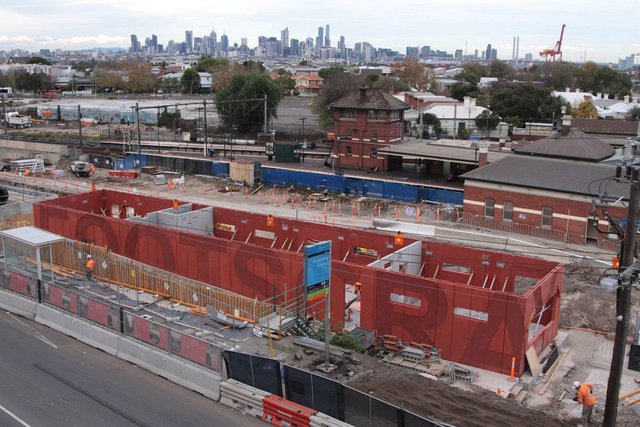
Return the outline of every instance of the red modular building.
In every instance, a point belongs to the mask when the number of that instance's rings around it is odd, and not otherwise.
[[[404,111],[410,109],[410,106],[379,89],[372,89],[363,86],[356,92],[350,94],[336,101],[330,105],[330,110],[333,121],[333,132],[336,138],[335,152],[337,156],[336,165],[342,168],[367,170],[374,168],[381,170],[397,169],[397,165],[389,165],[387,157],[378,153],[378,150],[391,144],[401,142],[404,134]]]
[[[378,335],[394,335],[406,342],[424,343],[437,347],[445,359],[508,374],[514,357],[516,373],[521,375],[526,368],[525,350],[533,346],[539,355],[556,336],[559,324],[560,297],[563,281],[563,268],[560,264],[514,255],[468,248],[459,245],[398,238],[386,233],[333,226],[195,204],[182,204],[175,210],[171,200],[114,191],[103,190],[39,202],[33,206],[36,226],[72,239],[91,242],[138,261],[250,297],[285,305],[299,293],[303,277],[303,245],[326,239],[332,241],[331,314],[334,327],[345,323],[345,296],[347,287],[360,282],[360,327],[374,331]],[[324,309],[318,304],[316,314]]]

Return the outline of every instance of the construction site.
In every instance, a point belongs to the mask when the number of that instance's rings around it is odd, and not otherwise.
[[[331,346],[330,355],[336,370],[323,375],[416,414],[438,420],[439,425],[579,425],[581,408],[573,402],[572,381],[592,381],[599,402],[594,419],[601,419],[611,352],[615,296],[597,286],[609,256],[566,245],[558,250],[549,245],[500,236],[466,226],[453,227],[440,221],[440,212],[423,205],[318,193],[288,188],[263,188],[257,192],[223,179],[188,175],[182,183],[158,186],[149,175],[131,179],[111,176],[104,170],[97,170],[93,192],[87,180],[58,176],[5,174],[2,178],[16,200],[17,190],[64,195],[33,203],[33,216],[22,219],[61,238],[42,259],[56,285],[44,286],[43,298],[54,306],[86,316],[110,329],[123,328],[138,340],[221,372],[220,353],[228,351],[254,354],[312,371],[322,362],[325,309],[325,295],[329,295],[332,332],[353,348]],[[331,278],[328,292],[313,295],[304,284],[304,247],[324,241],[331,241]],[[34,258],[18,248],[9,255],[5,241],[6,270],[27,273]],[[617,425],[637,425],[635,396],[621,398]],[[4,288],[28,295],[35,292],[34,284],[5,273]],[[638,374],[625,369],[620,396],[637,390]],[[84,279],[84,264],[89,253],[98,261],[93,282]],[[119,320],[117,307],[128,307],[134,311]],[[114,308],[96,308],[106,303]],[[634,311],[640,307],[634,298]]]

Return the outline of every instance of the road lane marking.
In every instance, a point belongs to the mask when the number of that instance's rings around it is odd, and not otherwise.
[[[58,346],[56,345],[41,333],[28,324],[24,322],[12,314],[10,312],[8,316],[18,323],[22,325],[28,329],[32,331],[32,335],[36,338],[55,349],[58,349]]]
[[[24,427],[31,427],[31,426],[20,418],[4,407],[5,406],[0,405],[0,410],[1,410],[7,414],[17,422],[23,426]]]

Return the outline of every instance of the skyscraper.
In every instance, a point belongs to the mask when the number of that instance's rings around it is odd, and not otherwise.
[[[300,56],[300,46],[299,48],[300,43],[298,39],[293,39],[293,37],[290,41],[290,55],[293,56]]]
[[[329,47],[331,46],[330,33],[330,26],[328,23],[326,26],[324,41],[324,45],[325,47]]]
[[[281,31],[281,41],[283,48],[288,48],[289,46],[289,32],[288,27]]]
[[[486,49],[485,51],[485,55],[484,59],[487,60],[491,60],[492,58],[492,48],[491,44],[488,44]]]
[[[318,49],[322,47],[324,42],[324,31],[323,27],[318,27],[318,34],[316,38],[316,44],[315,42],[316,49]]]
[[[132,53],[135,53],[139,51],[139,44],[137,38],[138,37],[134,34],[133,33],[130,37],[131,41],[131,48],[130,48]]]
[[[406,47],[406,55],[407,57],[411,57],[415,59],[419,58],[418,57],[419,48],[417,47]]]
[[[190,53],[193,49],[193,31],[191,30],[186,30],[185,33],[185,41],[187,52],[188,53]]]
[[[225,33],[221,37],[220,43],[221,45],[221,51],[226,52],[228,51],[229,42],[228,37]]]

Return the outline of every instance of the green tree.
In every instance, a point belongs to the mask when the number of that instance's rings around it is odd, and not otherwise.
[[[174,129],[177,121],[179,121],[181,117],[179,109],[174,112],[169,112],[165,106],[159,115],[158,126],[162,126],[168,128]]]
[[[443,131],[439,118],[435,115],[431,113],[423,113],[422,115],[423,137],[429,138],[432,135],[436,136],[436,138],[439,138]],[[420,122],[419,124],[419,117],[416,123],[419,130]]]
[[[197,71],[193,68],[187,68],[180,79],[180,83],[183,93],[193,94],[198,92],[201,86],[200,81],[200,77]]]
[[[461,82],[457,82],[459,83],[454,83],[451,87],[451,97],[460,101],[463,101],[464,97],[467,96],[476,97],[479,91],[478,87],[474,84],[467,83]]]
[[[551,121],[552,116],[559,117],[562,105],[562,103],[558,97],[554,97],[550,89],[546,88],[539,88],[532,85],[516,83],[502,83],[495,86],[490,98],[489,103],[492,111],[502,117],[512,116],[519,117],[523,123],[530,120]]]
[[[40,56],[33,56],[26,62],[29,64],[49,65],[51,65],[50,61],[49,61],[44,58]]]
[[[566,62],[546,62],[537,67],[532,67],[533,72],[536,72],[537,78],[536,80],[540,80],[546,83],[547,86],[554,90],[563,91],[568,87],[571,88],[575,87],[576,66]]]
[[[279,76],[273,80],[281,89],[283,95],[290,94],[295,87],[295,81],[290,73],[286,73]]]
[[[598,117],[597,111],[594,105],[590,101],[585,99],[578,106],[574,108],[572,113],[575,118],[584,119],[596,120]]]
[[[486,77],[488,72],[487,67],[475,62],[471,62],[463,65],[463,72],[457,75],[456,79],[467,82],[473,85],[477,85],[479,82],[481,77]]]
[[[277,106],[282,98],[282,92],[280,87],[265,74],[260,72],[238,73],[232,77],[230,84],[225,87],[218,92],[215,99],[217,109],[222,120],[223,126],[230,130],[234,128],[243,133],[248,133],[257,131],[263,127],[265,118],[263,105],[258,101],[247,101],[253,99],[260,99],[267,95],[267,122],[272,116],[276,117]],[[244,100],[246,102],[234,102]]]
[[[262,72],[266,71],[264,66],[261,62],[257,62],[252,60],[247,60],[242,63],[242,67],[245,72]]]
[[[380,76],[371,86],[375,88],[380,89],[386,92],[393,92],[408,91],[411,89],[406,82],[401,81],[398,77],[392,76]]]
[[[488,76],[506,80],[510,80],[514,78],[515,74],[515,69],[511,65],[506,62],[497,59],[492,61],[489,65]]]
[[[15,85],[17,90],[36,93],[50,88],[52,83],[50,77],[44,74],[38,73],[28,73],[25,71],[20,71],[15,74]]]
[[[496,114],[488,110],[484,110],[482,113],[475,118],[475,123],[478,129],[484,130],[491,129],[491,130],[495,129],[500,122],[500,117]]]
[[[372,86],[381,79],[379,74],[371,73],[366,75],[365,80],[367,85]]]
[[[223,71],[227,69],[229,65],[229,61],[225,58],[216,58],[209,56],[200,57],[195,66],[196,72],[207,72],[213,74]]]
[[[640,107],[634,107],[627,113],[626,120],[632,121],[636,121],[640,120]]]
[[[598,92],[602,90],[599,78],[600,67],[595,62],[590,61],[581,65],[576,71],[576,87],[582,90],[587,91]]]
[[[332,122],[329,110],[329,105],[346,95],[358,89],[364,80],[363,76],[357,76],[350,73],[337,72],[329,74],[325,80],[323,85],[319,92],[318,96],[314,99],[312,109],[319,117],[320,124],[326,129],[331,126]]]
[[[613,94],[619,99],[630,94],[633,84],[630,78],[627,74],[616,71],[607,66],[600,67],[597,77],[603,92]]]
[[[331,67],[321,68],[318,72],[319,77],[323,78],[326,82],[327,81],[331,79],[336,75],[340,75],[345,73],[345,69],[343,67],[339,66],[333,66]]]

